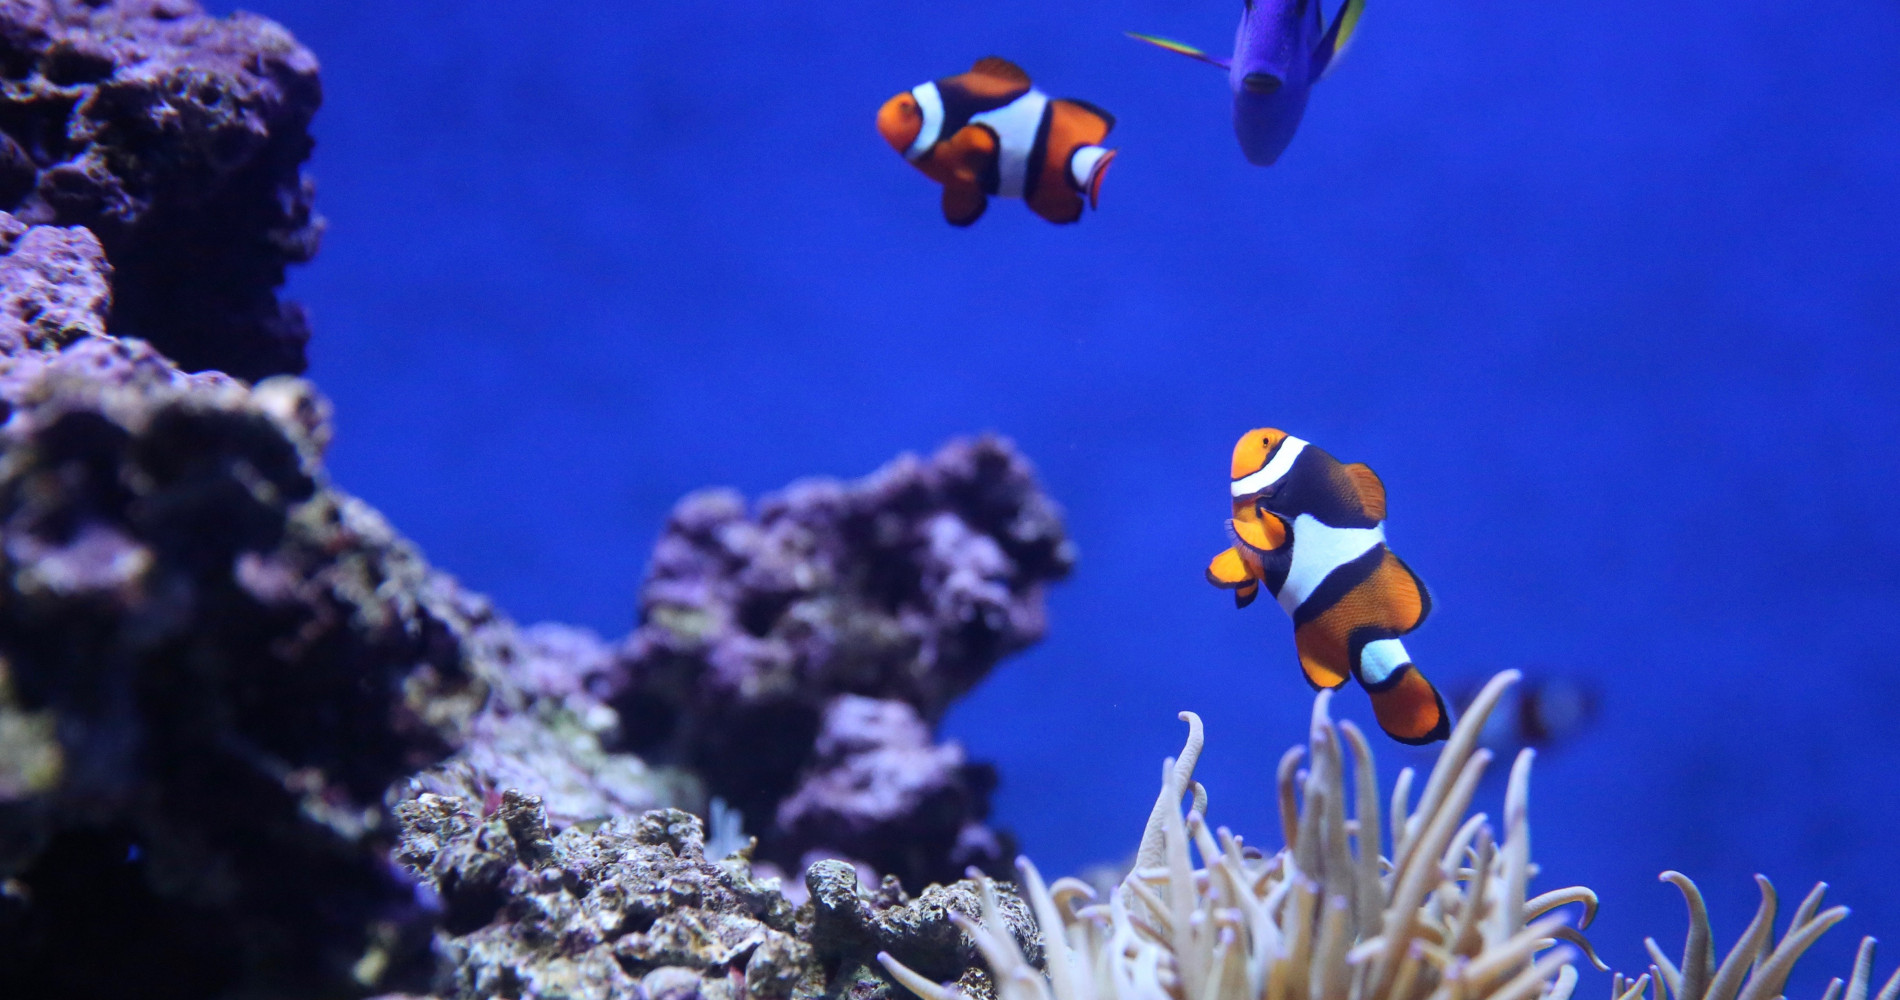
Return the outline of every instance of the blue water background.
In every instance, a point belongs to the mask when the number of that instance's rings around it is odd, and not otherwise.
[[[544,5],[272,0],[251,7],[285,23],[323,59],[326,95],[314,167],[330,228],[321,257],[290,282],[315,315],[312,374],[339,407],[335,478],[379,506],[431,556],[524,620],[557,619],[624,634],[651,541],[676,497],[710,483],[759,493],[812,473],[853,476],[957,434],[993,428],[1017,440],[1066,509],[1082,561],[1054,595],[1048,641],[1004,666],[950,716],[948,731],[1004,774],[996,812],[1048,872],[1066,872],[1131,850],[1187,707],[1207,718],[1213,819],[1273,844],[1271,768],[1310,710],[1284,619],[1269,603],[1239,614],[1200,575],[1222,538],[1227,450],[1242,429],[1276,424],[1378,470],[1389,487],[1393,545],[1433,587],[1438,610],[1409,648],[1442,685],[1512,666],[1592,678],[1604,690],[1605,716],[1589,735],[1539,760],[1532,800],[1541,889],[1583,881],[1606,900],[1593,938],[1615,966],[1637,969],[1644,933],[1679,948],[1683,910],[1656,872],[1679,867],[1707,890],[1724,947],[1752,911],[1756,870],[1793,898],[1824,877],[1856,912],[1799,974],[1790,995],[1815,997],[1863,932],[1900,940],[1900,655],[1900,318],[1900,6],[1720,0],[1656,3],[1373,3],[1341,71],[1318,87],[1303,129],[1280,166],[1248,167],[1231,138],[1220,74],[1120,38],[1125,28],[1226,45],[1239,3],[1120,1]],[[969,232],[942,223],[935,188],[877,140],[871,117],[886,96],[991,52],[1017,59],[1051,92],[1086,97],[1120,116],[1102,210],[1061,229],[1001,201]],[[1378,740],[1383,772],[1426,758]],[[1368,717],[1356,690],[1341,711]]]

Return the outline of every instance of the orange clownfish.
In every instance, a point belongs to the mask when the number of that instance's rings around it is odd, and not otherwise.
[[[1376,474],[1364,464],[1342,464],[1326,452],[1278,429],[1252,429],[1239,439],[1232,454],[1230,532],[1236,544],[1213,558],[1205,573],[1212,584],[1235,592],[1237,607],[1249,605],[1264,585],[1294,622],[1297,652],[1307,681],[1316,688],[1336,688],[1354,676],[1369,693],[1378,722],[1387,734],[1405,744],[1426,744],[1447,738],[1451,716],[1437,690],[1414,666],[1399,637],[1416,630],[1429,613],[1432,601],[1423,583],[1385,544],[1385,489]]]
[[[919,85],[888,100],[878,112],[877,126],[884,139],[916,167],[943,186],[942,205],[945,217],[953,226],[969,226],[984,213],[989,195],[1023,198],[1035,213],[1056,224],[1079,221],[1086,196],[1088,207],[1096,207],[1103,178],[1115,151],[1100,145],[1114,124],[1113,116],[1093,105],[1076,99],[1052,99],[1032,86],[1028,73],[1004,58],[992,56],[978,60],[969,72]]]

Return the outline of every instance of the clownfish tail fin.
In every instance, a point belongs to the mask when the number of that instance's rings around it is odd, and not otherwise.
[[[1084,145],[1076,148],[1070,157],[1068,173],[1070,182],[1076,191],[1085,194],[1091,209],[1098,208],[1100,189],[1108,168],[1117,151],[1097,145]]]
[[[1029,74],[1018,65],[1003,57],[992,55],[978,59],[972,67],[971,72],[990,76],[1021,87],[1030,87],[1032,83]]]
[[[1382,729],[1394,740],[1409,745],[1425,745],[1447,739],[1451,728],[1451,715],[1441,695],[1416,667],[1408,663],[1395,672],[1384,686],[1369,692],[1375,715]]]

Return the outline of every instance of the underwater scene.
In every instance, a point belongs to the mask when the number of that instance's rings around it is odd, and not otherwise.
[[[428,998],[445,1000],[1900,1000],[1900,268],[1900,5],[1732,2],[1456,5],[1356,0],[504,4],[330,0],[0,0],[0,998]]]

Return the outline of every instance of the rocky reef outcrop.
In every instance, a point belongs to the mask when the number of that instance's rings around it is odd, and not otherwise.
[[[991,777],[953,744],[935,744],[928,721],[1003,655],[1040,635],[1042,583],[1068,568],[1060,521],[1012,450],[996,439],[952,444],[931,461],[907,459],[859,484],[810,483],[762,505],[764,529],[723,500],[717,529],[669,530],[646,590],[647,624],[620,645],[559,624],[521,628],[421,558],[374,510],[330,485],[320,463],[330,434],[327,402],[304,380],[281,376],[250,385],[219,373],[184,374],[145,342],[107,334],[112,272],[100,244],[82,227],[29,226],[0,213],[0,680],[0,983],[82,996],[216,996],[240,988],[318,997],[373,984],[437,981],[452,992],[489,989],[497,976],[562,977],[605,954],[657,990],[682,955],[625,943],[660,903],[598,932],[600,951],[586,960],[568,929],[553,952],[522,914],[594,888],[543,873],[546,858],[619,858],[663,805],[705,806],[707,794],[766,754],[787,762],[756,814],[795,878],[809,856],[845,855],[887,874],[883,906],[965,860],[994,865],[1000,838],[981,824]],[[787,982],[834,978],[847,956],[872,980],[867,951],[837,941],[891,937],[837,901],[857,893],[858,870],[836,862],[812,866],[820,931],[803,934],[786,922],[792,905],[738,862],[725,877],[771,931],[690,966]],[[786,597],[765,627],[739,614],[767,593]],[[955,507],[959,496],[1006,497],[980,534],[984,507]],[[446,856],[417,846],[424,830],[452,848]],[[720,672],[736,646],[749,672]],[[402,866],[434,888],[418,897]],[[758,728],[773,712],[796,725]]]
[[[212,995],[250,975],[288,996],[309,992],[297,984],[345,982],[376,936],[416,922],[412,892],[386,861],[385,789],[460,744],[500,671],[481,656],[483,630],[512,628],[421,560],[372,509],[326,485],[319,462],[328,434],[327,405],[306,382],[286,376],[250,386],[221,374],[184,375],[146,342],[106,335],[112,288],[105,252],[86,228],[35,226],[0,214],[0,346],[0,714],[0,971],[8,982],[73,995]]]
[[[186,0],[0,0],[0,340],[0,993],[76,997],[350,996],[391,989],[478,995],[589,980],[599,995],[855,992],[889,987],[869,956],[882,947],[951,976],[969,965],[968,941],[943,918],[949,905],[976,912],[969,888],[925,888],[972,865],[998,869],[1008,839],[985,824],[992,773],[933,732],[945,708],[1006,656],[1043,634],[1043,589],[1072,563],[1060,516],[1011,445],[993,437],[954,442],[929,458],[904,457],[860,482],[806,481],[751,505],[726,490],[693,494],[675,509],[640,593],[641,627],[618,642],[557,623],[522,627],[430,564],[374,510],[328,481],[329,402],[302,378],[302,312],[274,298],[286,264],[309,258],[321,228],[300,170],[319,93],[314,58],[276,25],[246,14],[214,20]],[[733,804],[756,845],[709,861],[699,820],[716,796]],[[717,854],[746,840],[729,827]]]
[[[677,505],[657,546],[641,597],[642,625],[626,642],[609,701],[626,717],[629,749],[689,767],[743,814],[762,842],[760,856],[796,873],[812,855],[854,858],[913,887],[958,877],[966,867],[1007,867],[1008,847],[983,824],[994,774],[967,761],[959,745],[932,743],[931,726],[1001,658],[1038,640],[1044,632],[1044,587],[1067,574],[1074,558],[1058,510],[1040,491],[1026,462],[1000,438],[981,438],[951,443],[929,459],[903,457],[855,484],[811,479],[760,501],[754,513],[731,491],[707,490]]]
[[[113,333],[143,338],[186,371],[217,370],[245,379],[303,371],[308,327],[302,308],[276,298],[286,267],[313,257],[324,225],[313,209],[314,187],[301,168],[313,146],[307,128],[321,101],[317,59],[276,23],[250,14],[211,18],[192,0],[0,0],[0,208],[31,224],[86,227],[97,237],[117,274],[108,322]]]

